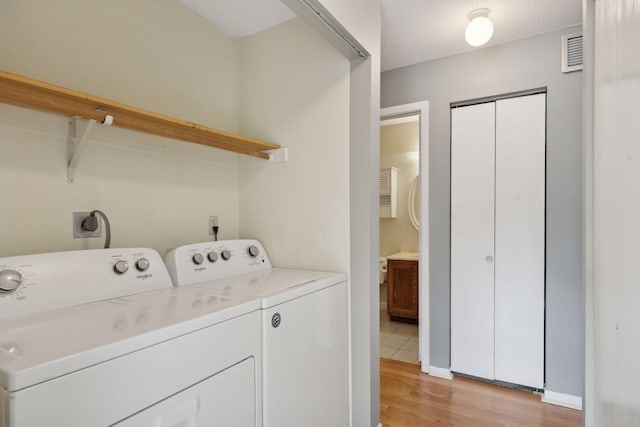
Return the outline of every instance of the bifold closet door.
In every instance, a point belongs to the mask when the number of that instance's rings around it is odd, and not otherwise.
[[[545,200],[545,170],[546,94],[537,94],[496,101],[496,156],[495,207],[495,379],[512,383],[542,388],[544,380],[544,312]]]
[[[494,241],[495,102],[451,109],[451,116],[451,326],[451,369],[456,372],[492,379],[494,375]]]

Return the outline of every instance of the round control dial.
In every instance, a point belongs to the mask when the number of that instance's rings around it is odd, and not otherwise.
[[[207,256],[208,260],[213,263],[217,261],[218,257],[217,253],[213,252],[209,252]]]
[[[226,261],[230,259],[231,258],[231,254],[229,250],[223,250],[221,253],[221,255],[222,259]]]
[[[255,245],[251,245],[247,248],[247,252],[250,257],[254,258],[258,256],[259,254],[259,250]]]
[[[136,263],[135,265],[137,270],[143,272],[141,271],[146,271],[150,266],[150,265],[149,261],[145,258],[140,258]]]
[[[203,263],[204,259],[202,255],[198,253],[192,256],[192,260],[194,264],[199,265]]]
[[[10,269],[7,269],[0,271],[0,292],[9,292],[13,291],[19,287],[22,283],[22,275],[18,271]]]
[[[121,260],[120,260],[115,263],[113,267],[114,271],[118,274],[122,274],[128,271],[129,267],[127,261]]]

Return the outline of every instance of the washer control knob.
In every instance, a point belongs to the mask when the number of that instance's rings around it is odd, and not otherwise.
[[[229,250],[223,250],[221,253],[221,255],[222,259],[226,261],[230,259],[231,258],[231,254]]]
[[[217,253],[212,251],[213,252],[208,253],[207,257],[210,262],[213,263],[217,261],[218,257]]]
[[[11,292],[18,288],[22,283],[22,275],[17,271],[10,269],[6,269],[1,271],[0,272],[0,292]]]
[[[192,256],[192,260],[194,264],[199,265],[203,263],[204,259],[202,255],[198,253],[197,253]]]
[[[128,271],[129,267],[127,261],[123,260],[118,260],[114,265],[113,267],[114,271],[118,274],[122,274]]]
[[[140,258],[136,263],[135,265],[137,270],[141,272],[146,271],[150,266],[150,265],[149,261],[145,258]]]
[[[258,256],[259,254],[259,250],[256,245],[251,245],[247,248],[247,252],[250,257],[254,258]]]

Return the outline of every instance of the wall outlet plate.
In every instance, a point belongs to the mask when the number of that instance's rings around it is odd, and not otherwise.
[[[218,216],[209,216],[209,223],[208,234],[210,235],[214,235],[213,228],[214,226],[218,226]]]
[[[102,232],[102,219],[100,215],[96,215],[98,222],[98,227],[94,232],[86,231],[82,231],[81,224],[84,219],[90,215],[90,212],[86,212],[73,212],[73,237],[77,238],[100,237]]]

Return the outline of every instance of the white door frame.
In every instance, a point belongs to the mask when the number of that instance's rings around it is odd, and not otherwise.
[[[428,140],[429,130],[428,101],[418,102],[390,107],[381,109],[381,120],[390,119],[398,116],[419,115],[419,166],[420,182],[419,205],[420,209],[419,218],[420,227],[419,234],[419,350],[421,365],[421,372],[429,373],[429,261],[429,211],[428,207],[429,193],[429,148]]]

